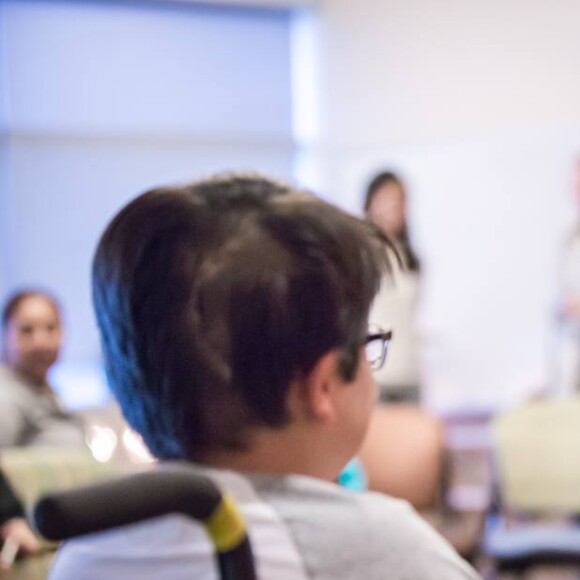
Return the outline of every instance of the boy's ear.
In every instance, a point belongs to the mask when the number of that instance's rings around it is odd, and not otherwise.
[[[330,351],[320,358],[307,376],[297,381],[292,386],[291,393],[291,407],[298,408],[307,416],[313,419],[323,421],[331,420],[335,414],[335,400],[334,393],[341,384],[339,369],[340,355],[338,351]]]

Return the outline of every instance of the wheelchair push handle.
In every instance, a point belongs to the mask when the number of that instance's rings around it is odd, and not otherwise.
[[[253,556],[244,521],[233,499],[227,494],[223,494],[210,478],[198,473],[191,467],[173,465],[157,471],[145,472],[90,486],[46,495],[37,502],[34,513],[35,524],[42,535],[51,540],[58,541],[140,522],[172,513],[180,513],[201,522],[215,547],[222,580],[256,580]]]

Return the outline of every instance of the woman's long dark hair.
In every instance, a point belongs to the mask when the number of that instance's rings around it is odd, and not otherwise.
[[[367,218],[369,215],[369,210],[373,200],[380,189],[387,184],[395,184],[399,186],[406,197],[406,191],[402,181],[396,173],[389,171],[383,171],[375,176],[368,185],[365,197],[364,208]],[[415,272],[420,271],[420,261],[412,247],[410,241],[408,231],[407,221],[405,215],[403,226],[400,231],[396,236],[395,240],[400,246],[404,263],[408,270]]]

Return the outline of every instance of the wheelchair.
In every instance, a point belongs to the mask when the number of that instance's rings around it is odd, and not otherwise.
[[[46,539],[58,542],[82,535],[104,531],[173,513],[182,514],[200,522],[214,545],[216,562],[222,580],[256,580],[255,564],[245,523],[232,497],[226,493],[222,493],[212,480],[198,472],[194,466],[174,464],[157,471],[144,472],[80,488],[48,494],[40,498],[34,509],[34,518],[37,529]]]

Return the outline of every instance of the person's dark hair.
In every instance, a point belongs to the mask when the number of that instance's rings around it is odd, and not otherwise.
[[[406,195],[406,189],[400,177],[395,173],[391,171],[384,171],[379,173],[372,179],[367,187],[364,203],[364,211],[368,217],[371,204],[374,198],[380,189],[386,185],[393,183],[399,186],[404,195]],[[420,261],[413,249],[411,245],[408,230],[406,217],[403,226],[396,239],[400,246],[403,260],[407,269],[411,271],[420,271]]]
[[[21,289],[10,296],[5,303],[2,309],[1,317],[2,329],[4,333],[11,319],[12,319],[22,302],[31,297],[41,297],[51,304],[60,318],[61,314],[61,310],[58,300],[49,291],[38,289]]]
[[[335,349],[342,350],[341,371],[346,381],[354,379],[361,345],[367,329],[368,311],[387,261],[373,226],[309,195],[261,177],[229,176],[178,187],[156,189],[143,194],[120,211],[103,234],[93,262],[93,297],[110,385],[129,423],[139,432],[156,457],[201,459],[210,450],[244,448],[248,426],[282,427],[288,420],[286,400],[290,382],[307,374],[323,354]]]

